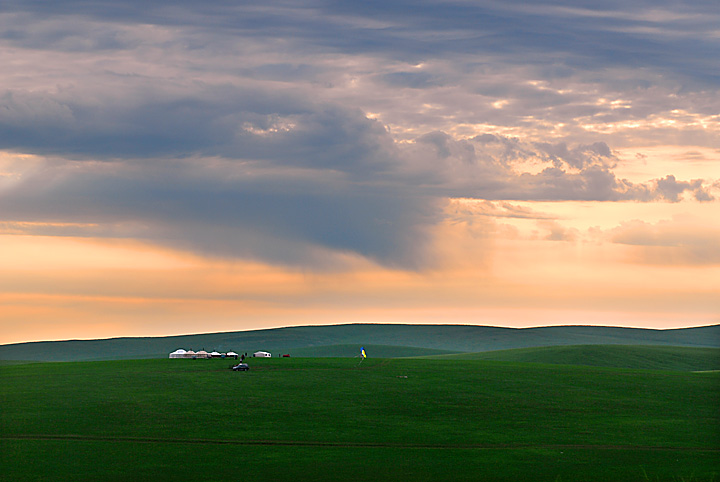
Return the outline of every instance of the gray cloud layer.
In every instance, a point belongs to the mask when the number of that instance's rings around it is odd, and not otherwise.
[[[426,232],[442,218],[443,202],[449,197],[507,200],[679,201],[686,192],[703,202],[713,200],[708,180],[681,180],[666,172],[641,185],[616,177],[613,145],[652,144],[671,137],[677,144],[716,145],[720,105],[717,26],[720,16],[713,2],[581,5],[559,1],[529,6],[518,2],[491,3],[307,2],[303,4],[212,2],[7,1],[0,15],[0,60],[7,67],[0,94],[0,149],[44,157],[32,171],[18,167],[0,193],[1,221],[8,223],[75,223],[63,229],[69,234],[140,237],[217,255],[257,257],[283,263],[315,264],[329,252],[359,254],[385,263],[413,267],[423,263]],[[636,122],[631,135],[621,125]],[[57,225],[25,229],[58,230]]]

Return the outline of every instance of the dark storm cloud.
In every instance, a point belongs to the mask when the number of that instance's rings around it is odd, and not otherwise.
[[[219,162],[211,173],[208,165],[194,165],[190,162],[158,162],[151,169],[136,165],[116,165],[91,166],[87,163],[63,163],[42,169],[0,194],[0,206],[5,220],[32,223],[74,223],[63,234],[144,238],[213,255],[257,257],[295,264],[322,264],[320,259],[313,259],[312,246],[318,246],[341,252],[357,253],[388,264],[415,265],[424,248],[422,227],[439,221],[439,206],[434,199],[377,187],[360,186],[342,180],[297,174],[267,176],[248,167]],[[29,226],[29,232],[57,231],[57,226]]]

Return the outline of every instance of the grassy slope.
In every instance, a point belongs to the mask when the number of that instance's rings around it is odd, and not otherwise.
[[[37,360],[60,361],[103,359],[163,357],[177,348],[246,352],[261,350],[289,352],[297,348],[307,348],[334,345],[378,345],[416,347],[457,352],[475,352],[528,347],[589,344],[640,344],[709,347],[720,347],[720,325],[676,330],[653,330],[607,327],[573,326],[516,329],[478,326],[352,324],[348,325],[291,327],[278,329],[152,338],[122,338],[101,340],[25,343],[0,346],[0,360]]]
[[[506,480],[687,480],[702,481],[719,480],[720,374],[642,371],[582,367],[530,365],[472,360],[435,361],[430,368],[426,360],[397,359],[393,360],[367,359],[359,368],[355,359],[251,359],[252,369],[246,373],[231,372],[222,360],[151,360],[0,366],[0,427],[0,461],[7,480],[172,480],[212,476],[218,480],[259,477],[286,480]],[[227,445],[206,442],[230,441]]]
[[[377,345],[368,344],[363,346],[367,355],[373,358],[395,358],[429,356],[441,356],[455,354],[456,352],[445,350],[437,350],[426,348],[399,346]],[[359,355],[360,344],[345,344],[343,345],[335,345],[312,347],[296,348],[287,351],[291,356],[304,357],[354,357]]]
[[[642,369],[694,371],[713,370],[720,370],[720,348],[700,348],[633,345],[578,345],[573,346],[540,347],[473,353],[442,355],[430,358],[441,359],[466,359],[555,364]]]

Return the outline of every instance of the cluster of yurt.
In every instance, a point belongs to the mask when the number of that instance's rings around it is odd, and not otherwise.
[[[201,350],[196,352],[192,350],[177,349],[173,352],[169,354],[169,358],[184,358],[197,359],[220,358],[236,358],[240,355],[232,351],[221,353],[217,351],[213,351],[209,353],[205,350]]]

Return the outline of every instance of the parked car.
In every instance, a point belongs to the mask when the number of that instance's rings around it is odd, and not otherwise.
[[[248,371],[249,369],[249,365],[245,363],[240,363],[232,367],[232,370],[235,371]]]

